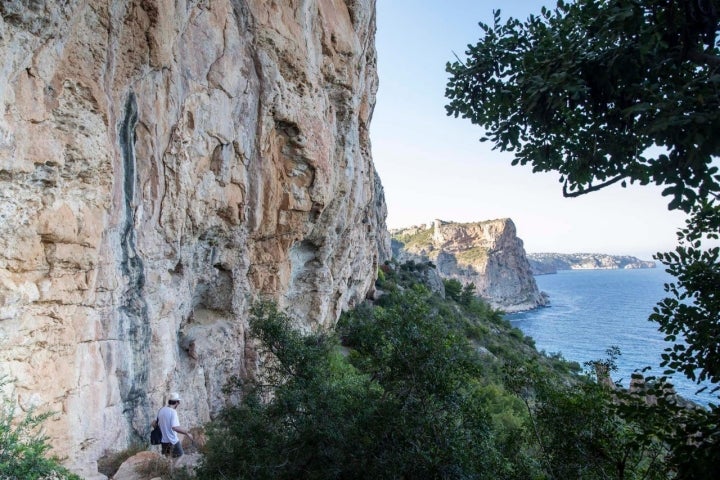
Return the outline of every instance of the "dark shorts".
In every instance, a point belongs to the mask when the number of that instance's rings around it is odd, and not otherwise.
[[[176,444],[166,443],[161,443],[161,450],[163,455],[167,456],[171,456],[175,458],[181,457],[184,453],[180,440]]]

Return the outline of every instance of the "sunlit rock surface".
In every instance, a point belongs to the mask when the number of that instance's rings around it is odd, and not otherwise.
[[[431,224],[392,231],[393,241],[393,254],[399,261],[430,259],[436,266],[442,278],[455,278],[464,284],[475,283],[477,294],[484,298],[494,307],[510,312],[527,310],[548,304],[547,297],[538,290],[525,253],[522,240],[517,237],[516,229],[513,221],[508,218],[470,223],[459,223],[436,220]]]
[[[0,2],[0,303],[0,373],[13,380],[4,389],[24,409],[37,406],[59,412],[45,427],[57,456],[86,479],[98,474],[94,462],[106,453],[147,438],[150,422],[170,390],[182,393],[180,417],[185,426],[206,422],[225,402],[221,389],[230,375],[245,375],[257,369],[256,355],[245,334],[249,304],[260,296],[276,300],[308,328],[334,323],[342,309],[360,302],[371,290],[378,265],[389,255],[383,193],[371,159],[368,131],[377,89],[374,0],[261,1],[257,0],[14,0]]]

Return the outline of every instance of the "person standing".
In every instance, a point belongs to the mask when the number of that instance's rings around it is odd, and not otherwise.
[[[184,453],[181,443],[176,433],[183,434],[193,441],[193,437],[188,430],[180,426],[177,410],[180,403],[180,397],[178,393],[173,392],[169,394],[168,404],[160,409],[157,416],[157,420],[162,434],[161,446],[163,455],[170,456],[177,458],[181,457]]]

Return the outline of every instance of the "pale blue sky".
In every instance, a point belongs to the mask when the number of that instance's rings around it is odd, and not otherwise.
[[[506,217],[512,218],[528,252],[592,252],[636,255],[648,260],[655,251],[672,249],[676,239],[675,232],[683,223],[683,215],[666,211],[667,202],[653,186],[623,189],[617,185],[587,196],[571,199],[563,198],[556,174],[533,174],[529,167],[511,167],[511,155],[492,151],[490,144],[478,142],[482,131],[468,121],[445,116],[445,63],[453,59],[453,51],[463,58],[466,45],[479,39],[478,21],[491,22],[493,9],[500,8],[505,19],[508,15],[523,19],[532,13],[539,13],[541,6],[554,6],[554,0],[485,0],[377,0],[377,43],[380,84],[371,130],[374,161],[384,186],[388,208],[388,227],[394,228],[426,223],[435,219],[467,222]]]

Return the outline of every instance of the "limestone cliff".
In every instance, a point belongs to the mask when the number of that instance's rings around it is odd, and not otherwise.
[[[184,399],[181,417],[188,426],[206,422],[225,402],[221,389],[230,375],[245,375],[257,369],[257,360],[245,333],[249,304],[259,296],[275,299],[310,328],[334,323],[342,309],[361,301],[371,289],[378,264],[389,254],[382,189],[372,163],[368,133],[377,88],[374,0],[320,0],[286,1],[234,0],[11,0],[0,2],[0,362],[0,373],[14,380],[6,389],[24,409],[35,406],[60,412],[46,427],[56,454],[87,479],[97,475],[94,462],[105,453],[147,438],[150,422],[169,390],[179,391]]]
[[[551,253],[531,253],[527,255],[532,270],[534,275],[557,273],[558,270],[617,269],[626,269],[655,268],[655,262],[641,260],[633,256],[600,254],[594,253],[577,253],[573,254]]]
[[[457,223],[435,220],[433,224],[392,231],[394,256],[399,260],[426,258],[434,262],[441,276],[445,278],[455,278],[464,284],[475,283],[478,294],[495,307],[510,312],[530,309],[548,304],[546,296],[539,291],[532,275],[522,242],[517,236],[514,224],[509,218],[472,223]]]

